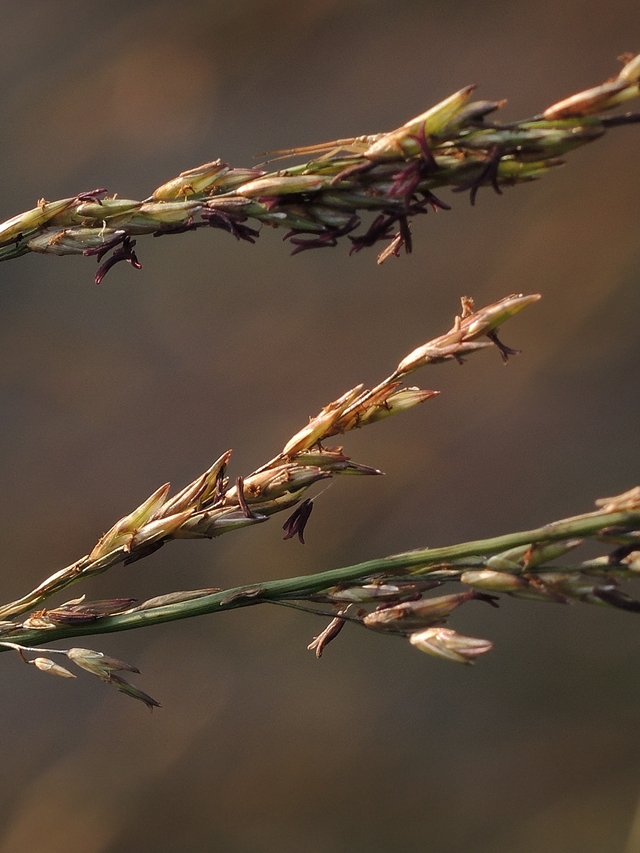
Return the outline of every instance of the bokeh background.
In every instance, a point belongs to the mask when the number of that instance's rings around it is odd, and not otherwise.
[[[428,544],[433,546],[520,529],[590,509],[594,500],[638,483],[640,212],[639,128],[628,126],[573,154],[565,168],[498,197],[485,189],[472,210],[465,197],[445,195],[455,209],[414,223],[415,252],[377,267],[373,250],[348,258],[345,246],[291,257],[278,232],[267,231],[254,247],[215,230],[138,243],[142,272],[121,264],[96,288],[92,259],[29,256],[0,266],[0,592],[7,601],[89,550],[105,529],[168,479],[179,488],[233,446],[232,476],[248,472],[274,454],[321,406],[358,382],[376,382],[415,346],[448,328],[463,293],[483,304],[513,292],[542,292],[545,298],[510,324],[503,338],[525,352],[504,368],[494,352],[416,376],[420,385],[443,390],[437,401],[346,438],[346,450],[358,461],[384,468],[386,478],[338,480],[317,502],[305,546],[283,541],[279,520],[212,542],[177,543],[132,566],[117,568],[86,586],[89,597],[150,596],[175,589],[228,585],[317,571]],[[89,677],[70,682],[48,678],[9,655],[2,655],[0,850],[99,853],[224,851],[228,853],[386,853],[397,850],[479,853],[638,853],[640,849],[640,634],[637,616],[612,610],[506,601],[499,612],[470,605],[452,623],[462,631],[495,640],[496,649],[473,669],[448,665],[384,637],[348,628],[319,662],[304,648],[320,626],[311,616],[283,609],[257,608],[94,640],[93,646],[141,666],[138,684],[165,705],[154,714]],[[98,186],[138,199],[180,171],[217,157],[248,166],[258,151],[393,128],[466,83],[478,83],[480,98],[509,98],[503,118],[524,117],[615,72],[619,53],[640,50],[640,8],[635,0],[492,1],[391,0],[188,0],[182,2],[3,1],[1,20],[0,217]]]

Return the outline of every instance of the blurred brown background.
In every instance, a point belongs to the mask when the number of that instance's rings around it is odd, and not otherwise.
[[[415,252],[378,268],[373,250],[348,258],[345,247],[290,257],[279,232],[267,231],[254,247],[215,231],[138,242],[142,273],[121,264],[96,288],[92,259],[29,257],[0,265],[0,524],[2,600],[10,599],[90,549],[102,531],[169,478],[179,488],[233,446],[232,477],[265,462],[320,407],[359,381],[376,382],[415,346],[448,328],[463,293],[483,304],[515,291],[544,293],[544,300],[510,324],[503,338],[525,352],[504,369],[496,352],[421,374],[418,384],[443,390],[439,400],[345,439],[348,453],[387,472],[386,478],[338,480],[317,503],[304,548],[281,539],[280,520],[217,541],[176,544],[131,567],[116,569],[86,587],[90,597],[132,596],[302,574],[403,550],[507,532],[589,509],[594,500],[638,483],[640,212],[639,128],[629,126],[574,154],[565,169],[498,197],[484,189],[473,210],[464,197],[443,194],[455,209],[414,223]],[[640,622],[631,613],[506,601],[499,612],[465,607],[453,626],[495,640],[496,650],[472,670],[433,660],[394,640],[347,629],[319,663],[305,647],[320,625],[305,614],[260,608],[93,640],[93,646],[141,666],[137,683],[165,705],[154,714],[88,677],[63,683],[2,655],[0,851],[296,853],[415,850],[468,853],[638,853],[640,840],[628,841],[640,791]],[[98,2],[4,1],[1,34],[0,218],[98,185],[136,199],[179,172],[216,157],[246,166],[259,151],[393,128],[466,83],[477,82],[479,98],[510,98],[502,117],[521,118],[616,71],[619,53],[640,50],[640,8],[635,0],[447,3],[437,0]]]

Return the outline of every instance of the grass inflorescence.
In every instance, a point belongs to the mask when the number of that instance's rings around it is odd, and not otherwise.
[[[122,199],[101,188],[52,202],[41,199],[34,208],[0,223],[0,261],[30,253],[95,256],[99,264],[95,279],[98,284],[115,264],[125,261],[138,270],[141,266],[135,249],[138,237],[151,234],[156,237],[209,228],[226,231],[239,240],[255,243],[263,225],[287,230],[284,237],[293,247],[292,254],[348,242],[351,253],[382,243],[378,262],[412,249],[411,219],[426,212],[451,209],[436,193],[448,187],[455,193],[467,193],[473,205],[480,189],[487,186],[500,195],[504,187],[535,180],[564,162],[562,158],[574,149],[602,137],[609,128],[640,121],[640,113],[607,117],[601,114],[639,95],[640,56],[624,55],[620,74],[603,84],[568,97],[528,120],[502,124],[494,120],[494,114],[506,101],[470,101],[474,86],[467,86],[394,130],[277,152],[266,162],[316,154],[309,162],[268,171],[262,168],[237,168],[216,160],[186,171],[160,186],[145,200]]]
[[[478,310],[467,296],[450,330],[411,351],[386,378],[369,390],[359,384],[327,405],[288,440],[276,456],[246,476],[228,477],[229,450],[174,496],[167,483],[109,528],[86,556],[52,574],[24,596],[0,606],[0,650],[13,651],[37,670],[71,680],[76,674],[45,655],[55,654],[152,708],[159,703],[120,676],[138,669],[92,648],[46,649],[39,645],[62,639],[127,630],[243,607],[270,604],[297,608],[330,619],[308,646],[319,657],[349,622],[379,634],[403,638],[419,650],[457,663],[470,663],[493,648],[490,640],[465,636],[449,627],[449,616],[471,601],[497,607],[502,596],[564,604],[580,602],[640,613],[640,603],[621,588],[621,581],[640,575],[640,487],[598,502],[595,511],[553,522],[540,528],[444,547],[426,548],[319,573],[220,590],[212,588],[162,593],[141,603],[129,598],[89,601],[83,596],[51,606],[51,597],[119,564],[135,563],[172,541],[188,538],[210,539],[267,521],[274,513],[287,512],[283,538],[303,541],[314,503],[309,491],[320,481],[343,474],[379,475],[379,469],[358,463],[327,441],[433,399],[439,392],[404,385],[405,377],[425,366],[464,358],[483,349],[496,348],[505,363],[516,352],[497,336],[501,325],[540,296],[513,294]],[[623,68],[615,78],[556,103],[532,119],[503,125],[490,118],[505,102],[469,101],[474,87],[470,85],[393,131],[272,153],[275,160],[313,154],[310,162],[273,171],[233,168],[217,160],[182,173],[141,202],[110,196],[101,188],[54,202],[40,201],[36,207],[0,224],[0,261],[28,253],[96,255],[99,265],[97,283],[120,260],[141,267],[134,248],[137,236],[174,234],[210,227],[225,230],[240,240],[255,242],[262,224],[285,228],[294,253],[349,242],[351,252],[384,243],[378,262],[412,248],[411,219],[420,214],[450,207],[434,193],[445,187],[468,195],[472,204],[483,186],[501,194],[503,187],[533,180],[561,163],[564,154],[603,135],[611,127],[640,122],[640,113],[605,117],[602,113],[640,94],[640,55],[623,57]],[[600,544],[603,554],[592,559],[576,559],[577,550],[586,540]],[[451,582],[463,588],[432,595]]]

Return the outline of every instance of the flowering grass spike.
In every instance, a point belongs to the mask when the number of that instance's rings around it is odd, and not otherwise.
[[[493,115],[506,101],[469,101],[475,86],[467,86],[394,130],[276,152],[274,160],[317,154],[310,162],[269,172],[259,168],[236,168],[216,160],[188,170],[157,188],[148,198],[141,201],[109,196],[103,187],[51,203],[41,199],[34,208],[0,223],[0,260],[9,260],[28,253],[95,256],[100,265],[94,279],[99,284],[114,265],[124,260],[137,270],[142,268],[135,249],[138,236],[163,236],[210,227],[228,232],[238,240],[255,243],[262,225],[285,229],[294,254],[311,249],[332,247],[347,239],[353,253],[380,243],[384,244],[377,261],[412,250],[411,219],[426,212],[451,209],[436,193],[448,186],[455,193],[467,192],[473,205],[481,188],[488,187],[501,195],[504,187],[534,180],[564,162],[561,158],[576,148],[600,138],[611,128],[640,121],[640,114],[601,115],[639,94],[640,56],[627,55],[620,73],[610,81],[569,97],[527,120],[504,124],[493,121]]]

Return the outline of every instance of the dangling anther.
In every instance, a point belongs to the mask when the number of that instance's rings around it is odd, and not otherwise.
[[[487,336],[496,346],[499,350],[503,361],[506,365],[510,356],[520,354],[521,350],[509,347],[500,341],[495,330],[487,333]]]

